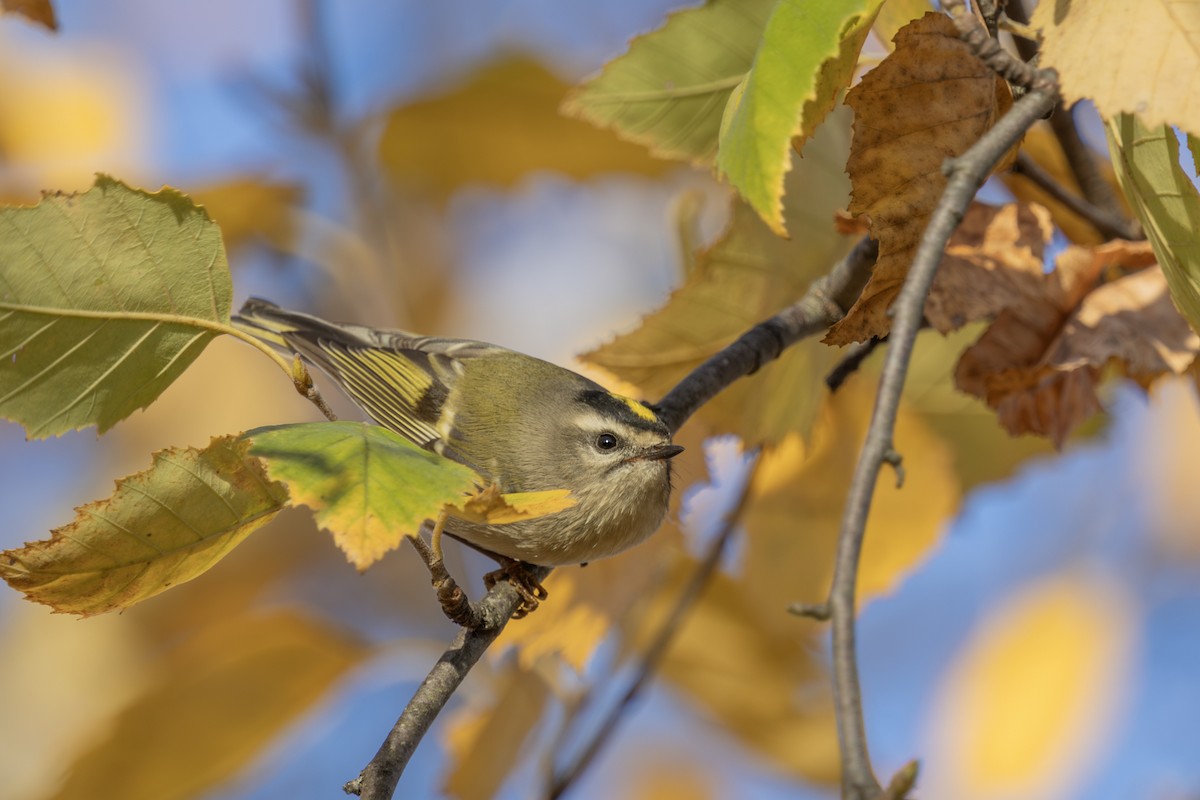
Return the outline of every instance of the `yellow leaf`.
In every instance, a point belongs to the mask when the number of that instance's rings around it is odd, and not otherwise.
[[[537,672],[513,666],[509,667],[495,694],[495,702],[488,708],[466,707],[457,712],[448,723],[445,738],[450,769],[442,788],[448,795],[459,800],[491,800],[517,762],[521,748],[541,717],[549,695],[549,688]]]
[[[748,584],[717,573],[679,630],[662,664],[662,674],[736,737],[788,773],[826,784],[837,783],[839,772],[836,731],[828,680],[819,652],[821,635],[817,626],[787,615],[779,605],[765,611],[747,592]],[[670,604],[674,604],[681,584],[696,567],[690,560],[683,562],[674,580],[667,580],[649,615],[645,630],[655,630]]]
[[[0,661],[0,708],[4,709],[2,729],[6,746],[0,749],[0,770],[5,798],[45,798],[48,788],[61,781],[64,761],[108,732],[113,715],[143,692],[150,668],[147,643],[130,615],[111,615],[93,619],[84,624],[30,604],[8,604],[0,628],[0,645],[5,655]]]
[[[795,602],[821,602],[828,593],[845,495],[866,430],[875,393],[872,381],[854,379],[843,386],[827,403],[808,452],[794,436],[764,453],[754,481],[749,508],[743,520],[749,535],[744,564],[745,589],[764,616]],[[959,488],[949,448],[905,407],[898,418],[894,443],[904,459],[905,484],[897,489],[894,474],[886,467],[878,480],[869,518],[859,578],[859,602],[891,590],[935,546],[943,525],[958,507]]]
[[[886,0],[878,13],[872,30],[890,50],[894,47],[893,41],[899,30],[915,19],[921,18],[928,12],[933,10],[930,0]]]
[[[248,431],[243,437],[251,441],[250,452],[265,461],[268,474],[288,487],[292,505],[308,505],[320,525],[332,533],[335,541],[357,568],[364,570],[401,542],[404,536],[416,536],[422,524],[478,485],[482,479],[468,467],[421,448],[389,429],[367,423],[341,421],[282,425]]]
[[[268,480],[261,463],[247,455],[248,445],[229,436],[214,438],[207,449],[175,448],[155,453],[152,468],[118,481],[113,497],[78,508],[75,521],[52,532],[52,538],[0,553],[0,577],[34,601],[49,605],[57,611],[88,616],[130,606],[204,573],[248,536],[272,519],[287,503],[286,487]]]
[[[91,184],[98,167],[114,172],[137,171],[137,165],[144,164],[150,126],[140,122],[149,119],[151,103],[128,59],[112,58],[109,52],[77,42],[69,47],[39,48],[17,48],[15,37],[8,37],[0,57],[0,149],[7,164],[19,165],[21,175],[29,175],[35,189],[85,190]],[[20,180],[16,175],[6,181],[6,192]]]
[[[646,754],[648,762],[639,774],[632,776],[633,789],[632,800],[711,800],[718,797],[729,797],[728,792],[720,791],[720,781],[705,764],[694,762],[671,763],[670,753],[652,752]]]
[[[276,183],[250,178],[242,178],[203,187],[191,193],[192,199],[205,208],[220,228],[226,247],[231,249],[260,237],[279,249],[289,248],[296,234],[296,222],[293,210],[302,203],[303,190],[298,185]]]
[[[567,489],[501,494],[496,485],[492,484],[467,498],[459,504],[447,505],[452,516],[480,524],[506,524],[556,513],[574,506],[577,501]]]
[[[1065,100],[1069,103],[1091,98],[1102,117],[1113,117],[1122,112],[1136,113],[1147,127],[1174,124],[1194,133],[1200,132],[1200,4],[1195,0],[1150,0],[1134,3],[1118,0],[1044,0],[1036,5],[1031,22],[1042,34],[1041,66],[1057,69]]]
[[[380,142],[379,159],[393,180],[403,185],[416,184],[443,198],[466,183],[480,183],[509,187],[523,176],[535,170],[552,170],[577,178],[618,171],[662,175],[671,165],[648,156],[642,148],[618,139],[581,121],[560,116],[557,109],[569,87],[530,57],[513,57],[481,68],[459,85],[446,89],[443,93],[396,108],[389,114]]]
[[[978,799],[1075,797],[1079,783],[1101,752],[1101,747],[1113,732],[1133,654],[1135,628],[1130,599],[1117,587],[1078,574],[1062,573],[1022,586],[985,620],[949,670],[936,705],[931,749],[923,763],[922,790],[931,797],[968,797]]]
[[[947,182],[941,168],[946,158],[962,154],[986,132],[1012,100],[1006,83],[981,62],[960,38],[951,20],[944,15],[931,13],[900,30],[894,51],[847,94],[846,103],[855,110],[854,136],[847,168],[853,188],[850,213],[867,215],[873,237],[880,241],[880,252],[869,283],[846,317],[831,329],[824,342],[841,345],[885,335],[890,328],[889,308],[903,283],[922,234]]]
[[[708,0],[702,5],[673,12],[659,29],[632,39],[628,51],[606,65],[601,72],[570,92],[562,106],[563,113],[615,131],[617,136],[644,145],[659,158],[685,160],[708,167],[717,154],[718,137],[731,95],[751,67],[776,0]]]
[[[117,717],[111,734],[72,764],[66,782],[54,796],[55,800],[91,800],[100,796],[130,800],[184,800],[198,796],[236,774],[287,726],[312,706],[334,682],[365,655],[365,648],[326,626],[293,614],[278,613],[268,616],[239,617],[219,624],[184,644],[164,663],[158,679]]]

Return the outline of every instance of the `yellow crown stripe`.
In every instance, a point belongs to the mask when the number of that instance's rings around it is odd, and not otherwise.
[[[658,418],[653,411],[643,404],[635,399],[613,393],[612,396],[627,405],[632,412],[640,418],[649,422],[657,422]]]

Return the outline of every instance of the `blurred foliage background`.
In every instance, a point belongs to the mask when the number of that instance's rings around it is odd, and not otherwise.
[[[61,0],[56,34],[12,16],[0,16],[0,200],[33,203],[42,190],[84,190],[100,170],[149,189],[170,183],[205,204],[223,229],[234,269],[235,305],[251,293],[337,319],[494,341],[562,364],[632,328],[695,270],[697,249],[716,238],[729,216],[729,193],[704,172],[664,160],[556,111],[567,89],[623,50],[630,36],[657,26],[675,2],[325,2],[305,0],[179,4]],[[880,487],[868,537],[860,641],[868,730],[881,774],[922,758],[921,797],[1179,798],[1200,796],[1200,745],[1190,732],[1200,704],[1197,460],[1200,420],[1191,382],[1162,383],[1148,396],[1119,385],[1105,398],[1112,413],[1055,454],[1040,440],[1007,438],[986,408],[952,389],[955,356],[979,330],[920,340],[899,432],[910,482]],[[549,604],[509,630],[417,753],[397,796],[535,797],[618,689],[711,534],[712,518],[747,479],[752,502],[732,553],[685,624],[654,687],[574,793],[580,798],[830,797],[838,763],[830,713],[823,627],[782,613],[788,603],[821,598],[846,484],[874,395],[870,367],[828,404],[791,396],[812,437],[782,436],[748,477],[735,442],[705,445],[710,417],[684,430],[676,520],[646,545],[615,560],[554,575]],[[125,613],[76,622],[0,592],[0,796],[17,800],[49,797],[244,798],[334,796],[371,756],[412,690],[452,637],[417,559],[403,549],[359,576],[303,512],[288,512],[206,575]],[[0,423],[0,548],[16,547],[71,519],[70,507],[110,494],[114,478],[145,468],[153,450],[316,414],[257,352],[219,339],[158,402],[97,441],[91,430],[28,444],[16,424]],[[488,563],[456,549],[450,570],[476,589]],[[328,390],[341,416],[357,413]]]

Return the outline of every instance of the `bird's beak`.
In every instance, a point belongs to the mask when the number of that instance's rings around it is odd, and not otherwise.
[[[683,452],[685,448],[679,445],[671,444],[666,444],[650,448],[638,457],[641,460],[665,460],[673,458]]]

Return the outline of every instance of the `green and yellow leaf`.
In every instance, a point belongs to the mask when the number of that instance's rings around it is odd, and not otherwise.
[[[260,463],[247,455],[248,444],[222,436],[203,449],[171,449],[155,454],[152,468],[119,481],[113,497],[78,508],[77,520],[52,532],[52,538],[0,553],[0,577],[31,600],[51,606],[57,611],[88,616],[129,606],[204,573],[247,536],[269,521],[287,502],[287,488],[268,479]]]
[[[562,112],[616,132],[620,137],[648,147],[653,155],[710,166],[717,154],[720,125],[728,99],[752,65],[764,28],[777,0],[709,0],[702,6],[673,13],[662,28],[632,40],[628,52],[606,65],[602,72],[570,93],[562,106]]]
[[[29,437],[41,438],[96,424],[101,433],[136,410],[150,404],[230,321],[231,281],[219,229],[200,208],[173,188],[154,193],[133,189],[112,178],[99,175],[92,190],[76,195],[48,195],[37,206],[0,209],[0,416],[22,423]]]
[[[405,535],[415,536],[424,520],[437,517],[444,506],[459,503],[483,481],[472,469],[421,448],[387,429],[366,423],[344,421],[296,424],[255,429],[242,436],[251,442],[250,453],[265,461],[268,474],[288,487],[292,504],[309,506],[320,526],[332,533],[334,540],[358,569],[363,570],[400,544]]]
[[[1200,331],[1200,243],[1195,232],[1200,229],[1200,194],[1181,166],[1179,144],[1173,131],[1167,126],[1148,127],[1134,114],[1122,114],[1106,123],[1111,154],[1120,185],[1142,224],[1165,276],[1173,300],[1195,330]]]
[[[731,183],[777,235],[786,235],[783,207],[784,179],[791,165],[793,136],[799,148],[832,110],[842,90],[850,83],[860,50],[883,0],[856,0],[846,3],[813,3],[802,0],[781,0],[770,15],[753,65],[735,102],[731,100],[722,129],[716,165],[719,173]]]

